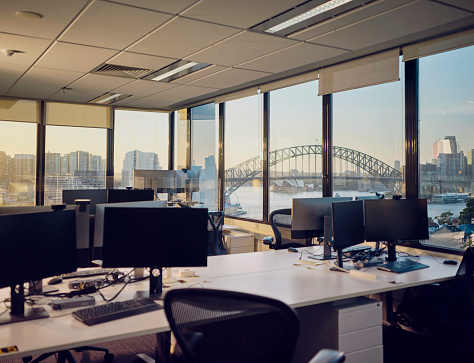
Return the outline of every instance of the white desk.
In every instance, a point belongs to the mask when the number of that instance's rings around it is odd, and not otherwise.
[[[293,307],[298,308],[360,296],[383,292],[452,279],[457,270],[457,266],[444,265],[427,256],[422,257],[420,261],[432,267],[403,274],[395,274],[374,269],[370,271],[379,276],[379,280],[371,280],[360,278],[341,272],[329,271],[329,265],[312,266],[308,265],[293,266],[298,262],[301,253],[292,253],[285,250],[234,255],[214,256],[208,258],[208,267],[195,269],[197,277],[186,279],[186,283],[172,284],[170,288],[176,288],[193,286],[197,288],[203,287],[238,291],[263,295],[281,300]],[[76,320],[70,315],[55,317],[69,312],[51,312],[51,318],[37,320],[0,326],[0,340],[2,347],[17,346],[19,351],[0,355],[0,361],[48,352],[61,350],[142,335],[169,331],[169,327],[163,310],[153,312],[89,327]],[[136,290],[147,290],[148,281],[129,285],[120,296],[120,300],[132,298]],[[113,296],[120,286],[104,289],[103,293],[108,297]],[[9,294],[9,289],[1,289],[0,293],[3,298]],[[318,252],[321,247],[307,247],[302,249]],[[390,284],[394,279],[404,283],[396,285]]]

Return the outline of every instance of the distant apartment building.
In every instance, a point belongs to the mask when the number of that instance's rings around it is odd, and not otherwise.
[[[439,173],[443,176],[453,176],[455,175],[466,174],[466,168],[467,162],[463,152],[459,150],[455,136],[446,136],[444,140],[437,140],[433,145],[433,163],[438,167]]]
[[[133,186],[133,170],[137,169],[148,170],[160,170],[162,169],[159,163],[159,159],[157,154],[152,152],[144,152],[137,150],[133,150],[126,153],[123,161],[122,178],[122,186]]]

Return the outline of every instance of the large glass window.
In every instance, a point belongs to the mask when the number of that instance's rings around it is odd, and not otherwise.
[[[183,109],[175,112],[175,130],[174,134],[175,138],[174,147],[174,170],[180,170],[188,167],[188,150],[189,146],[188,141],[189,129],[189,125],[187,109]]]
[[[199,180],[199,192],[192,198],[196,201],[202,202],[204,207],[214,211],[218,209],[218,185],[217,164],[218,128],[216,115],[218,112],[216,105],[213,103],[191,108],[191,135],[192,139],[191,143],[192,147],[191,153],[192,169],[199,171],[198,182]]]
[[[429,240],[421,242],[427,245],[461,250],[472,244],[474,205],[471,198],[472,187],[474,180],[474,143],[472,135],[474,134],[474,74],[473,70],[474,46],[460,49],[419,59],[420,126],[420,196],[429,200],[428,210],[431,236]]]
[[[263,94],[231,101],[226,103],[225,112],[225,192],[224,210],[227,215],[239,216],[246,218],[261,220],[263,216],[262,160],[263,154],[262,115]]]
[[[168,169],[168,165],[169,114],[165,113],[127,110],[115,110],[115,117],[114,140],[115,145],[114,156],[114,187],[117,188],[133,187],[133,170],[137,169],[148,170],[157,170]]]
[[[62,202],[62,190],[67,189],[105,189],[106,162],[106,130],[98,128],[56,126],[51,125],[46,127],[45,156],[45,205],[60,203]]]
[[[322,183],[321,167],[322,97],[317,96],[318,85],[316,80],[302,84],[270,92],[270,119],[269,154],[269,212],[283,208],[291,208],[293,198],[316,197],[322,197],[321,187]]]
[[[378,193],[383,194],[390,199],[392,195],[404,195],[404,126],[403,82],[394,82],[337,93],[333,95],[333,192],[334,196],[374,196]]]
[[[35,205],[36,139],[37,126],[35,123],[19,122],[0,121],[0,206],[30,206]]]

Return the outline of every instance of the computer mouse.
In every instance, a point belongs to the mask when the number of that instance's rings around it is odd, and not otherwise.
[[[457,261],[453,260],[444,260],[443,262],[444,264],[453,265],[457,265],[458,263]]]
[[[298,250],[294,247],[289,247],[288,250],[290,252],[298,252]]]
[[[54,285],[62,282],[63,278],[61,277],[57,276],[53,278],[48,281],[48,285]]]

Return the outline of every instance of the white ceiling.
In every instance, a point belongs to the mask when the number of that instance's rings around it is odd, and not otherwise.
[[[11,49],[17,51],[11,58],[0,54],[0,96],[66,101],[84,103],[110,91],[132,95],[115,105],[140,108],[169,110],[198,103],[229,92],[291,76],[350,59],[442,35],[474,26],[474,0],[353,0],[361,6],[286,37],[249,30],[254,26],[300,4],[306,0],[60,0],[2,0],[0,16],[0,49]],[[103,64],[159,70],[181,59],[213,65],[169,83],[91,73]],[[19,11],[30,11],[42,14],[43,19],[29,20],[14,15]]]

